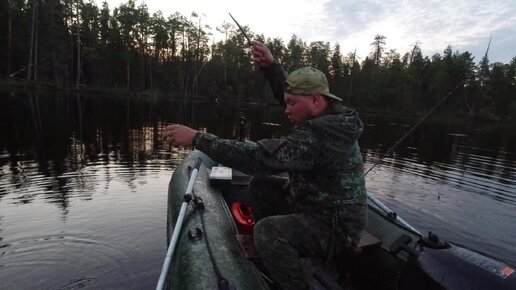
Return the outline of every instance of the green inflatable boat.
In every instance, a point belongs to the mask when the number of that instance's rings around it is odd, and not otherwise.
[[[253,222],[249,205],[250,199],[248,189],[249,176],[216,163],[200,151],[193,151],[174,171],[169,185],[168,200],[168,239],[170,244],[176,223],[180,229],[166,277],[165,288],[177,290],[236,289],[248,290],[279,289],[270,279],[255,251],[252,236]],[[516,289],[516,274],[513,266],[443,240],[433,233],[421,234],[370,194],[368,198],[368,218],[366,228],[357,247],[330,265],[322,265],[313,259],[303,259],[306,277],[313,289],[408,289],[495,290]],[[185,199],[191,175],[195,170],[196,176],[190,195]],[[180,208],[186,206],[182,220],[179,225]],[[201,162],[198,170],[193,169],[200,158]]]

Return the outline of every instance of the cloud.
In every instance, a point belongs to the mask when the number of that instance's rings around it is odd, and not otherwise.
[[[386,35],[386,50],[395,49],[401,54],[411,51],[415,43],[419,43],[424,54],[430,56],[436,53],[440,53],[450,44],[454,50],[469,51],[479,59],[484,54],[489,38],[493,35],[490,57],[492,61],[508,62],[515,55],[514,50],[516,46],[516,1],[512,0],[346,0],[263,0],[250,6],[246,1],[232,0],[222,0],[218,1],[200,0],[179,1],[137,0],[137,3],[146,2],[150,11],[162,10],[165,17],[177,11],[188,17],[193,10],[202,15],[202,21],[212,27],[214,35],[218,36],[214,28],[225,22],[231,22],[227,12],[231,12],[242,25],[250,27],[251,31],[272,38],[281,37],[286,44],[294,33],[305,42],[322,41],[340,44],[342,53],[346,54],[355,50],[362,59],[372,51],[371,44],[376,34]],[[127,0],[108,0],[112,8]]]
[[[443,51],[449,44],[455,49],[463,51],[479,46],[486,47],[489,37],[493,34],[493,43],[496,39],[500,43],[511,42],[513,48],[516,44],[513,39],[516,32],[516,3],[502,0],[484,1],[477,0],[463,1],[447,1],[367,0],[358,2],[337,0],[330,0],[323,5],[327,16],[326,22],[333,38],[345,48],[358,47],[364,57],[371,49],[369,45],[376,34],[381,34],[387,37],[386,42],[386,49],[396,48],[402,54],[408,51],[416,42],[420,42],[423,52],[432,54]]]

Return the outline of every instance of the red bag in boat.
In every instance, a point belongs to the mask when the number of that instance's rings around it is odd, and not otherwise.
[[[252,216],[252,211],[251,207],[250,207],[245,204],[238,202],[234,202],[231,207],[231,211],[236,223],[240,234],[253,235],[253,231],[255,223]]]

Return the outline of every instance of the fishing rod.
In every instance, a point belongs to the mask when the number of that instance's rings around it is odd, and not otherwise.
[[[449,96],[453,94],[458,87],[465,82],[465,80],[461,80],[452,90],[449,91],[447,95],[440,100],[437,104],[432,107],[430,111],[429,110],[425,116],[424,116],[403,135],[388,151],[381,155],[375,163],[368,169],[364,175],[364,177],[375,167],[389,154],[409,135],[424,121],[446,100]]]
[[[368,169],[364,175],[364,177],[376,166],[391,152],[409,135],[425,120],[456,90],[459,86],[465,82],[465,80],[462,80],[444,97],[422,118],[406,133],[386,152]],[[387,214],[387,216],[393,219],[412,231],[416,233],[421,234],[418,230],[413,227],[407,222],[386,206],[378,199],[374,195],[367,193],[368,198],[377,206]]]
[[[437,109],[458,87],[466,81],[466,79],[461,81],[443,98],[422,118],[401,138],[385,153],[368,169],[364,175],[364,177],[376,166],[382,161],[384,157],[390,153],[399,144],[418,126],[425,120],[429,117],[431,113]],[[420,233],[408,223],[397,215],[394,211],[391,210],[373,195],[367,192],[367,197],[390,217],[397,221],[406,227],[418,233]],[[490,40],[484,58],[487,59],[487,55],[490,47],[491,39]]]
[[[249,46],[252,46],[251,40],[246,33],[242,27],[231,14],[231,13],[228,12],[230,16],[237,26],[243,35],[246,39]]]
[[[468,76],[469,75],[466,75],[466,79],[461,81],[443,98],[421,119],[403,136],[385,153],[380,156],[380,158],[368,169],[364,175],[364,177],[377,165],[381,162],[386,155],[387,155],[400,143],[418,126],[425,120],[451,95],[459,86],[465,82]],[[491,36],[485,53],[484,60],[487,61],[488,52],[490,47],[492,36]]]
[[[192,199],[192,195],[193,187],[196,177],[202,162],[202,158],[198,158],[192,171],[188,185],[186,191],[184,195],[183,200],[173,232],[169,247],[168,248],[165,259],[156,289],[156,290],[160,290],[164,289],[164,285],[170,266],[172,259],[173,253],[178,240],[187,207],[189,203]]]

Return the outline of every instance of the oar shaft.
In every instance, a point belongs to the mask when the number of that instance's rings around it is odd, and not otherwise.
[[[175,227],[173,233],[170,244],[168,248],[162,269],[159,280],[157,285],[156,290],[162,290],[164,287],[165,280],[170,267],[172,258],[177,242],[184,218],[187,206],[188,206],[188,202],[183,202],[181,207]]]
[[[184,196],[184,200],[181,206],[175,226],[173,232],[161,272],[156,289],[157,290],[163,290],[166,278],[166,277],[170,268],[174,250],[177,243],[188,204],[191,199],[193,187],[195,182],[196,177],[198,173],[202,160],[198,158],[194,167],[191,174],[185,195]]]

